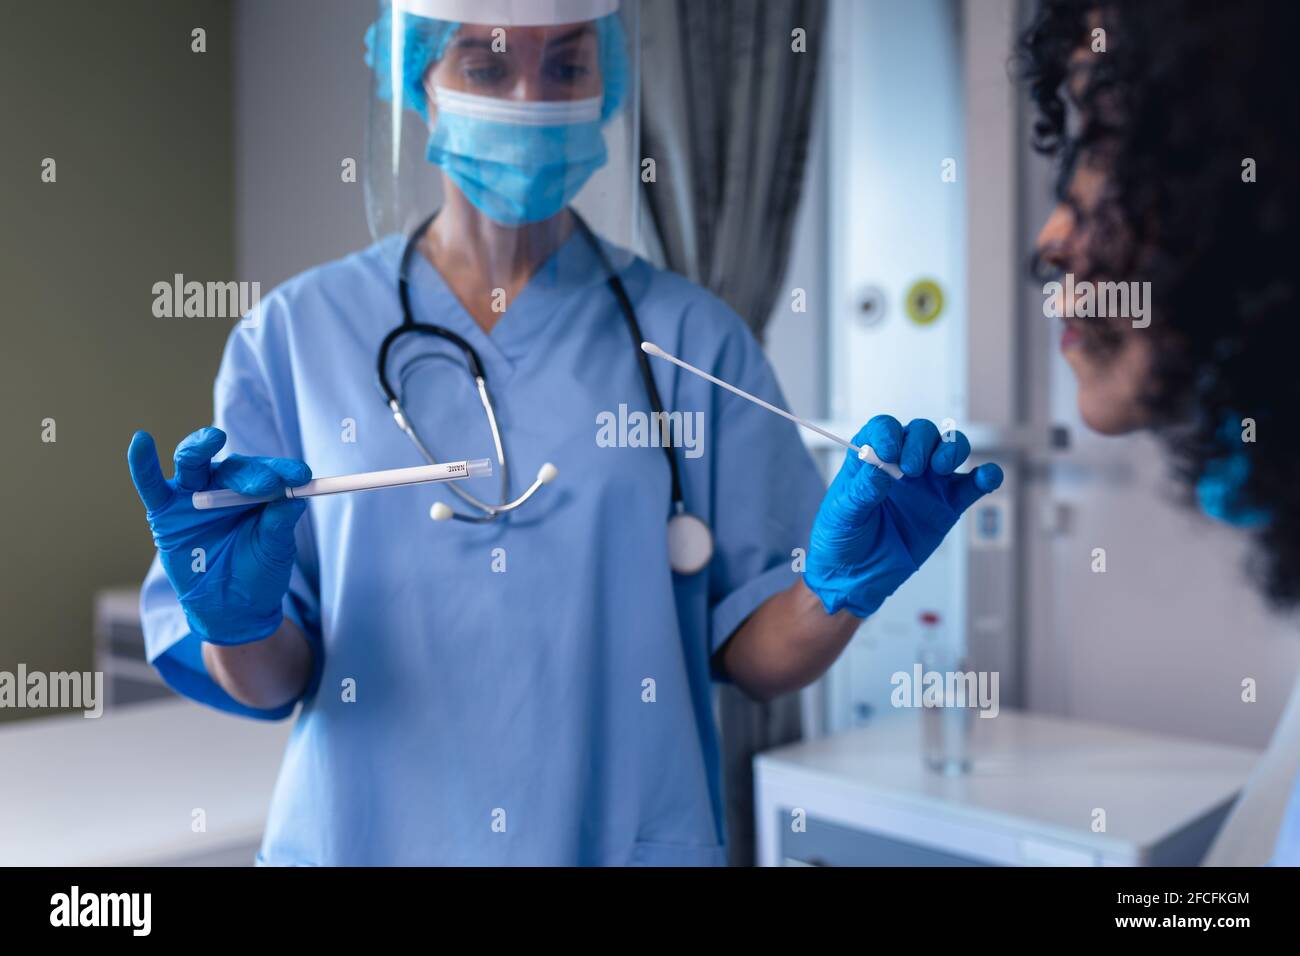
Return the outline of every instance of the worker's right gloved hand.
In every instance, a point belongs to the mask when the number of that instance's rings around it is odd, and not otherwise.
[[[282,624],[282,602],[288,587],[296,553],[293,527],[306,509],[306,501],[290,499],[263,504],[197,511],[191,501],[192,492],[227,488],[254,497],[305,484],[312,476],[305,462],[289,459],[231,455],[214,465],[211,458],[226,444],[226,434],[213,426],[189,434],[176,448],[174,478],[164,480],[153,439],[147,432],[136,432],[127,453],[132,479],[144,505],[163,568],[178,597],[192,632],[205,641],[228,646],[268,638]]]

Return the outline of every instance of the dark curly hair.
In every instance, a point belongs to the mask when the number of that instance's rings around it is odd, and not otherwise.
[[[1150,281],[1152,325],[1139,333],[1153,335],[1153,369],[1141,399],[1166,443],[1190,501],[1197,481],[1231,452],[1244,453],[1249,466],[1240,499],[1270,516],[1254,533],[1258,545],[1252,562],[1265,592],[1279,608],[1300,605],[1300,444],[1290,429],[1300,387],[1297,212],[1300,80],[1292,60],[1300,33],[1300,1],[1273,0],[1041,0],[1034,20],[1021,37],[1017,62],[1037,109],[1033,146],[1059,161],[1058,199],[1091,219],[1086,259],[1095,275]],[[1080,211],[1066,190],[1078,163],[1096,163],[1107,184],[1097,208]],[[1091,47],[1096,27],[1105,30],[1105,51],[1091,57],[1081,77],[1071,67],[1073,53]],[[1225,431],[1245,418],[1255,419],[1257,441],[1226,448]],[[1243,182],[1243,162],[1256,162],[1257,182]],[[1123,334],[1113,329],[1100,335],[1100,350]],[[1074,102],[1080,122],[1068,123]]]

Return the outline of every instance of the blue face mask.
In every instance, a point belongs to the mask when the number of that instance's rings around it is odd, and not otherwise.
[[[429,161],[443,169],[474,206],[495,222],[514,227],[549,219],[565,208],[608,157],[600,121],[602,97],[581,100],[536,102],[505,100],[437,88],[433,91],[437,111],[426,154]]]
[[[1202,511],[1210,517],[1239,528],[1253,528],[1266,524],[1271,517],[1266,510],[1253,506],[1245,499],[1244,488],[1249,476],[1250,464],[1245,454],[1235,419],[1230,418],[1219,431],[1220,438],[1225,448],[1224,456],[1210,461],[1196,484],[1197,498]]]

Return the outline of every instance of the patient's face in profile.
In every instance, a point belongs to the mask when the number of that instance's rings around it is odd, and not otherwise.
[[[1103,434],[1114,435],[1141,429],[1150,423],[1141,399],[1151,365],[1152,345],[1148,329],[1133,328],[1131,320],[1097,317],[1064,317],[1060,348],[1076,379],[1078,408],[1085,425]],[[1074,275],[1076,302],[1083,294],[1081,282],[1126,281],[1126,277],[1101,273],[1089,259],[1090,225],[1088,211],[1094,208],[1106,185],[1103,171],[1081,165],[1071,180],[1069,202],[1059,203],[1046,221],[1036,241],[1040,259],[1061,273]]]
[[[1149,377],[1153,348],[1149,328],[1134,328],[1131,317],[1065,317],[1062,321],[1061,351],[1076,377],[1078,407],[1084,423],[1099,433],[1115,435],[1138,430],[1151,423],[1141,398]],[[1129,282],[1135,277],[1119,274],[1098,255],[1123,244],[1124,223],[1115,221],[1114,208],[1104,205],[1108,187],[1104,148],[1080,150],[1064,196],[1045,222],[1035,244],[1040,262],[1062,276],[1073,275],[1076,303],[1082,297],[1085,283]],[[1071,57],[1068,99],[1077,104],[1087,83],[1090,66],[1096,54],[1083,47]]]

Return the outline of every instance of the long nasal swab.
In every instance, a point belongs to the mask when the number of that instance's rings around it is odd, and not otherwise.
[[[492,476],[492,465],[490,459],[477,459],[314,479],[298,487],[290,487],[274,493],[260,496],[247,496],[228,489],[221,489],[197,492],[192,495],[192,503],[196,511],[262,503],[280,500],[404,486],[434,482],[455,481],[473,477]]]
[[[694,374],[798,425],[810,430],[855,452],[859,459],[880,469],[895,479],[903,478],[903,474],[898,465],[882,461],[869,445],[858,446],[804,419],[798,417],[720,379],[666,352],[656,345],[644,340],[640,348],[647,354],[665,359]]]

